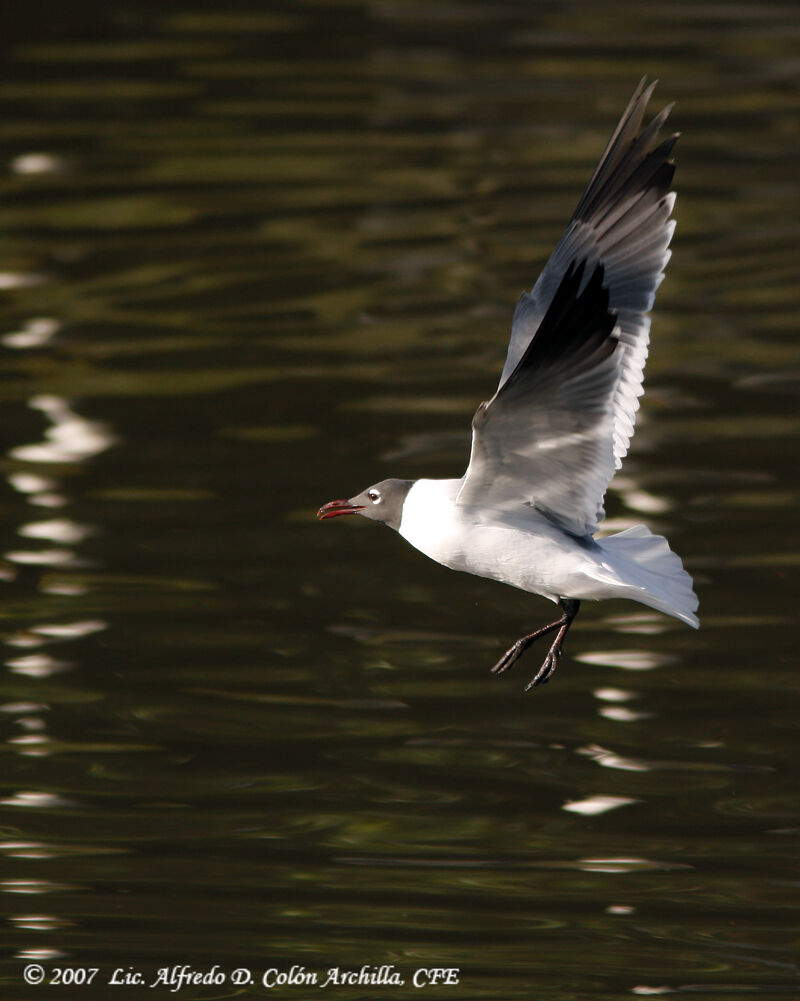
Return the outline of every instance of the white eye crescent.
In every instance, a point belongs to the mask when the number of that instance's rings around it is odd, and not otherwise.
[[[374,504],[378,504],[381,500],[381,496],[380,492],[374,489],[370,489],[367,494],[368,498]]]

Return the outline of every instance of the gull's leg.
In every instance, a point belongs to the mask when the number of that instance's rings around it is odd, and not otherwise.
[[[556,637],[540,669],[524,690],[527,691],[534,687],[547,682],[554,671],[562,652],[563,641],[580,607],[580,601],[576,599],[560,598],[558,603],[564,613],[561,618],[517,640],[504,654],[492,669],[492,673],[499,674],[509,669],[536,640],[553,631],[558,630]]]
[[[497,663],[491,668],[491,673],[500,674],[509,669],[536,640],[556,629],[561,629],[567,620],[563,617],[562,618],[518,639],[503,655]]]
[[[547,683],[554,672],[562,652],[563,641],[580,607],[580,601],[576,599],[561,598],[558,603],[564,612],[562,619],[556,624],[560,626],[555,639],[542,665],[536,675],[525,687],[524,691],[528,691],[532,688]]]

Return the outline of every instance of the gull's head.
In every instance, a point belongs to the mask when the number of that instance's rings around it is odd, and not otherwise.
[[[335,500],[327,503],[319,509],[317,516],[321,520],[349,514],[357,514],[386,524],[397,531],[401,525],[403,504],[408,493],[415,480],[387,479],[367,488],[366,490],[347,500]]]

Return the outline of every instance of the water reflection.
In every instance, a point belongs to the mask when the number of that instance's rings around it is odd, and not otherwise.
[[[6,481],[34,508],[65,509],[70,503],[68,484],[70,475],[81,469],[83,464],[111,446],[116,440],[104,423],[83,419],[66,400],[55,396],[38,394],[31,398],[28,405],[48,420],[43,442],[13,447],[8,454],[13,462]],[[33,650],[27,654],[7,656],[5,664],[11,674],[43,682],[75,667],[71,661],[50,655],[43,647],[83,638],[108,628],[105,619],[80,619],[37,622],[32,615],[24,628],[4,638],[7,647]],[[91,566],[91,561],[79,555],[80,545],[99,531],[95,525],[81,524],[64,515],[24,522],[16,531],[20,537],[44,544],[41,548],[8,550],[3,557],[21,573],[36,568],[58,568],[64,572]],[[6,745],[21,758],[33,759],[51,756],[59,744],[50,731],[51,707],[45,695],[39,702],[8,702],[2,707],[17,731],[6,738]],[[2,800],[4,807],[53,811],[78,808],[77,802],[53,791],[21,790]],[[24,333],[6,336],[5,344],[14,348],[40,347],[59,329],[57,324],[41,320],[30,321]],[[56,584],[41,576],[37,586],[41,594],[80,598],[86,591],[82,584],[65,580]],[[28,916],[11,918],[20,929],[49,930],[71,923],[49,918]],[[46,476],[37,470],[42,464],[49,466]]]
[[[116,439],[104,422],[87,420],[73,411],[67,400],[51,395],[36,395],[29,400],[29,407],[40,412],[52,425],[45,430],[45,442],[15,447],[8,453],[12,458],[23,462],[52,464],[77,463],[93,458],[114,444]]]
[[[48,677],[70,669],[75,665],[71,662],[55,658],[44,652],[39,652],[22,656],[15,656],[5,661],[6,666],[14,673],[36,678]],[[40,646],[41,642],[38,638],[21,635],[11,637],[7,640],[8,644],[14,646]]]
[[[85,420],[74,411],[66,400],[50,395],[36,395],[29,402],[29,407],[42,413],[51,425],[45,429],[43,442],[13,447],[8,454],[16,463],[7,477],[9,484],[34,507],[64,508],[69,502],[66,486],[66,476],[82,463],[94,457],[112,445],[116,439],[103,422]],[[99,530],[95,526],[80,524],[66,517],[25,522],[17,531],[21,537],[75,547]],[[74,548],[44,548],[32,550],[11,550],[4,556],[12,565],[78,568],[90,565],[88,561],[78,556]],[[45,464],[68,469],[43,475],[24,467],[30,464]],[[80,626],[65,626],[64,636],[85,634]],[[42,626],[32,630],[43,635],[55,635],[52,627]]]
[[[58,795],[52,793],[33,791],[20,791],[13,796],[0,800],[1,804],[6,806],[43,809],[73,808],[76,804]]]
[[[654,768],[651,762],[629,758],[597,745],[580,748],[577,752],[603,767],[628,771],[650,771]]]
[[[9,348],[20,349],[38,348],[44,346],[60,331],[60,325],[57,320],[47,317],[36,317],[26,321],[20,330],[7,333],[0,337],[0,342]]]
[[[0,291],[12,291],[18,289],[30,288],[45,283],[48,279],[48,275],[43,273],[25,272],[0,271]]]
[[[667,654],[660,653],[654,650],[624,650],[622,651],[598,651],[584,652],[576,654],[575,659],[591,665],[616,667],[626,671],[636,672],[641,671],[649,671],[675,663],[675,658]]]
[[[44,962],[42,961],[53,960],[65,957],[69,953],[53,948],[39,948],[33,947],[19,950],[16,957],[21,960],[30,960]]]
[[[563,811],[589,816],[596,816],[629,804],[636,803],[636,799],[630,797],[603,795],[594,795],[582,800],[570,800],[562,806]]]
[[[12,159],[9,166],[14,173],[21,175],[33,175],[64,172],[68,162],[63,158],[46,153],[31,152],[20,154]]]
[[[633,710],[623,706],[603,706],[598,709],[598,714],[602,717],[620,722],[632,723],[642,721],[653,717],[654,713]]]

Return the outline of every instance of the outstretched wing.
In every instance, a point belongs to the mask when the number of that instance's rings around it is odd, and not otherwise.
[[[650,311],[670,254],[668,247],[675,225],[670,219],[675,197],[669,190],[675,168],[670,159],[677,135],[659,142],[659,134],[672,106],[665,108],[641,131],[643,116],[655,84],[646,87],[643,78],[629,102],[563,236],[530,293],[522,294],[514,314],[510,344],[496,396],[480,409],[473,424],[473,452],[458,500],[463,504],[476,503],[505,508],[528,502],[542,508],[541,493],[546,490],[554,506],[546,504],[553,518],[578,535],[591,533],[604,515],[602,501],[607,485],[624,457],[633,431],[649,341]],[[586,441],[570,456],[561,448],[559,488],[571,486],[569,505],[559,501],[556,485],[546,485],[546,471],[553,473],[546,423],[514,414],[514,418],[538,436],[513,454],[498,433],[493,433],[492,449],[500,450],[490,464],[505,466],[504,490],[493,489],[490,476],[475,463],[479,453],[485,466],[489,455],[486,425],[489,411],[497,402],[528,351],[543,333],[548,312],[572,267],[572,277],[566,288],[579,300],[586,289],[573,289],[577,265],[584,265],[590,285],[600,265],[607,298],[607,311],[615,316],[614,386],[594,435],[608,434],[608,449],[596,441],[591,469],[584,467]],[[540,407],[540,402],[527,399],[524,406]]]
[[[585,263],[571,263],[568,268],[533,339],[516,366],[490,402],[480,405],[474,417],[471,461],[456,502],[465,505],[476,504],[499,511],[524,514],[523,504],[577,537],[591,533],[596,500],[606,488],[609,467],[613,468],[612,426],[613,398],[618,383],[620,343],[601,264],[585,279]]]

